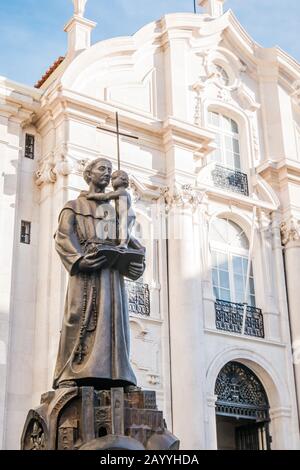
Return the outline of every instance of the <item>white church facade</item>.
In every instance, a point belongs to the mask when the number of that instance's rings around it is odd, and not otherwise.
[[[147,247],[147,268],[142,280],[128,283],[131,334],[131,360],[141,388],[156,391],[159,408],[163,410],[169,429],[181,440],[181,449],[299,449],[300,375],[300,149],[300,64],[279,48],[263,48],[251,39],[231,11],[223,12],[224,0],[198,0],[203,14],[173,13],[145,26],[131,37],[114,38],[91,45],[91,33],[96,24],[84,17],[86,0],[74,0],[74,15],[65,28],[68,38],[68,52],[53,65],[36,87],[28,87],[0,76],[0,226],[0,306],[0,449],[17,449],[28,409],[38,405],[42,394],[51,389],[68,277],[55,251],[53,239],[60,210],[68,200],[75,199],[86,185],[81,175],[86,163],[100,156],[110,159],[116,168],[116,136],[107,130],[115,130],[115,113],[118,112],[121,135],[121,165],[130,174],[132,195],[137,216],[136,234]]]

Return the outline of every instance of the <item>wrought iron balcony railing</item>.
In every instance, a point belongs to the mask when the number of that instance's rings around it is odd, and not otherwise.
[[[226,190],[233,191],[244,195],[249,196],[248,178],[246,174],[241,172],[237,170],[229,169],[217,164],[212,171],[212,179],[215,186],[222,188]]]
[[[216,329],[241,334],[243,322],[244,306],[243,304],[230,302],[221,300],[217,300],[215,303],[216,319]],[[263,316],[261,309],[254,307],[248,305],[246,313],[245,335],[265,338]]]
[[[144,284],[140,282],[137,282],[126,280],[125,283],[127,289],[128,299],[128,305],[129,313],[138,314],[145,316],[150,316],[150,293],[148,284]]]

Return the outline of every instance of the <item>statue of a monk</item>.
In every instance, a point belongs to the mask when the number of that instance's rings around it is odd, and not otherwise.
[[[136,378],[130,364],[129,352],[130,342],[128,307],[123,275],[116,269],[111,268],[105,256],[99,251],[88,248],[106,242],[100,238],[108,236],[105,230],[99,228],[108,211],[98,209],[102,203],[107,208],[107,202],[101,202],[88,198],[89,194],[104,193],[111,179],[112,166],[109,160],[99,157],[85,168],[84,178],[89,186],[89,191],[83,191],[76,200],[69,201],[62,210],[59,217],[59,225],[55,237],[56,249],[65,267],[70,274],[58,355],[54,377],[54,388],[78,385],[91,385],[99,388],[124,387],[136,385]],[[143,274],[145,267],[144,262],[130,262],[127,275],[132,280],[136,280]],[[111,243],[117,245],[118,241],[113,239]]]

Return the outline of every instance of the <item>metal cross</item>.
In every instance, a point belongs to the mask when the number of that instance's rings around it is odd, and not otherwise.
[[[117,149],[118,165],[118,169],[119,171],[121,166],[120,153],[120,136],[122,136],[138,140],[139,138],[135,136],[119,132],[119,115],[117,111],[116,113],[116,131],[102,127],[98,126],[97,129],[100,129],[117,135]]]

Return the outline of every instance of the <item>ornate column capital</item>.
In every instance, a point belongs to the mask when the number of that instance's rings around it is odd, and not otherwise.
[[[38,162],[38,169],[35,174],[35,181],[38,187],[44,184],[51,184],[55,183],[59,177],[64,177],[73,174],[82,176],[85,166],[89,163],[89,159],[78,160],[70,155],[67,151],[59,151],[56,153],[52,152],[47,156],[42,159]]]
[[[64,154],[61,155],[61,156],[56,162],[54,171],[57,176],[59,175],[62,176],[67,176],[75,172],[76,168],[74,167],[78,166],[79,168],[79,162],[78,165],[74,164],[78,163],[71,157]]]
[[[212,396],[207,396],[207,403],[208,407],[212,408],[216,408],[216,403],[218,399],[218,396],[216,395],[210,395]]]
[[[195,190],[191,184],[187,184],[179,185],[176,182],[172,188],[166,187],[161,189],[161,193],[166,205],[167,213],[174,207],[179,208],[189,208],[195,211],[202,201],[205,193],[200,194]]]
[[[54,162],[54,157],[52,153],[38,163],[38,169],[35,174],[35,182],[37,186],[41,186],[44,184],[55,183],[57,179],[57,176],[54,170],[55,165]]]
[[[282,222],[280,226],[281,233],[282,243],[285,246],[289,244],[291,242],[300,242],[300,220],[295,220],[295,219],[291,217],[290,220]]]

